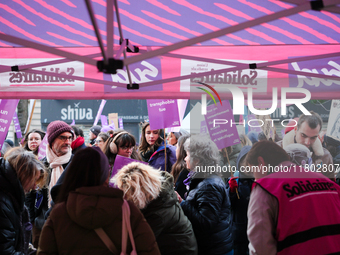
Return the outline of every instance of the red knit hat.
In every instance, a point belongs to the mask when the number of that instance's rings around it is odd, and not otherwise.
[[[68,132],[72,134],[72,136],[74,136],[74,132],[72,128],[66,123],[64,121],[60,121],[58,120],[50,123],[47,128],[48,142],[51,148],[53,142],[60,134],[64,132]]]
[[[284,133],[286,134],[295,128],[296,127],[292,125],[295,125],[297,123],[299,118],[294,118],[294,120],[290,120],[288,124],[286,125],[289,126],[284,129]]]

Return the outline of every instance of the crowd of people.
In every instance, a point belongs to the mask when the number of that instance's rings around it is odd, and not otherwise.
[[[5,155],[0,159],[0,254],[176,254],[194,255],[303,254],[340,254],[340,194],[339,177],[340,141],[322,133],[322,120],[316,112],[311,115],[301,115],[296,121],[296,127],[286,128],[283,138],[268,139],[264,133],[249,132],[239,134],[241,143],[220,150],[208,135],[192,134],[184,130],[165,134],[165,129],[151,130],[149,121],[142,123],[140,140],[124,129],[108,130],[97,125],[90,128],[89,143],[85,142],[83,129],[58,120],[50,123],[46,131],[32,130],[26,133],[22,147],[7,146]],[[37,157],[40,145],[45,136],[47,137],[46,155],[41,160]],[[128,158],[129,162],[113,171],[121,157]],[[236,169],[236,171],[219,171],[215,169]]]

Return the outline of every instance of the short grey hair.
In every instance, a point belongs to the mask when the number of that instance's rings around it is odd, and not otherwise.
[[[220,154],[218,149],[216,145],[209,137],[200,135],[194,135],[189,138],[188,138],[184,144],[184,148],[186,152],[189,152],[190,156],[190,162],[191,170],[192,170],[197,166],[215,166],[219,164],[220,158]]]

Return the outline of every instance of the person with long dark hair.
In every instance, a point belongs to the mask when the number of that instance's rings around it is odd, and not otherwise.
[[[177,143],[176,152],[176,156],[177,160],[173,166],[172,167],[171,174],[173,175],[175,186],[175,190],[183,199],[186,192],[187,192],[185,184],[183,182],[187,177],[189,173],[189,170],[187,169],[186,162],[183,160],[186,158],[187,154],[184,148],[184,144],[186,140],[191,136],[188,135],[183,135],[185,136],[180,136]]]
[[[105,149],[105,145],[106,141],[110,138],[110,134],[106,132],[100,132],[97,137],[95,141],[95,145],[101,149],[103,152]]]
[[[26,133],[24,140],[24,149],[28,151],[32,151],[35,155],[38,155],[39,147],[46,133],[40,130],[34,129]]]
[[[124,130],[119,129],[121,130],[113,131],[109,131],[109,137],[106,141],[104,145],[104,149],[103,151],[104,153],[107,157],[109,161],[110,169],[112,174],[112,169],[114,165],[115,160],[118,154],[119,155],[124,157],[131,158],[137,160],[141,160],[137,152],[136,151],[136,141],[133,135]]]
[[[151,130],[149,121],[142,124],[142,132],[141,139],[139,147],[139,152],[141,157],[144,162],[148,162],[152,166],[157,169],[165,170],[170,173],[172,166],[176,161],[176,156],[175,147],[171,145],[164,146],[164,129]],[[166,157],[165,154],[165,148],[166,150]],[[167,158],[167,161],[164,159]]]
[[[122,238],[122,218],[123,192],[118,189],[108,187],[109,177],[109,163],[107,158],[98,147],[92,147],[83,149],[76,153],[67,171],[54,207],[42,231],[37,255],[46,254],[109,254],[109,250],[102,240],[97,234],[95,230],[101,228],[116,247],[119,252],[122,248],[121,244]],[[130,211],[130,221],[137,252],[139,254],[160,254],[158,248],[155,238],[150,227],[145,220],[143,216],[133,203],[129,203]],[[132,248],[129,241],[127,251],[131,252]]]

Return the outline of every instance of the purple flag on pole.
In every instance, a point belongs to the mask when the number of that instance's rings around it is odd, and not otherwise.
[[[18,139],[22,138],[22,134],[20,124],[18,120],[17,114],[18,113],[14,112],[13,121],[16,134],[16,135]]]
[[[207,108],[207,113],[205,116],[205,121],[206,121],[211,140],[217,145],[218,149],[222,149],[230,146],[236,144],[240,143],[240,141],[235,122],[231,107],[229,101],[222,101],[223,105],[218,104],[216,105],[209,105]],[[214,120],[218,119],[220,121],[216,121],[215,126],[214,125]],[[233,123],[233,125],[230,124]]]
[[[8,133],[8,128],[11,124],[11,122],[19,101],[19,99],[0,99],[0,151]]]
[[[104,107],[106,103],[106,99],[105,101],[104,99],[102,100],[97,113],[95,120],[93,125],[97,125],[98,122]]]
[[[6,138],[8,131],[8,129],[11,123],[16,108],[19,101],[19,99],[0,99],[0,151]]]
[[[103,115],[101,115],[101,123],[103,127],[106,126],[108,126],[108,121],[107,116]]]
[[[46,155],[46,151],[48,142],[47,138],[48,140],[48,134],[46,133],[40,145],[39,146],[38,153],[38,157],[40,160],[44,158]]]
[[[120,129],[124,129],[123,123],[123,119],[121,118],[117,119],[119,120],[119,127]]]
[[[153,130],[173,127],[181,125],[180,124],[180,120],[179,116],[177,100],[169,99],[150,99],[148,100],[147,101],[147,105],[150,125],[150,129]]]
[[[166,130],[166,132],[179,132],[181,127],[182,121],[184,117],[184,116],[188,101],[188,99],[178,99],[177,101],[178,105],[178,109],[179,113],[180,123],[178,127],[173,127]]]

